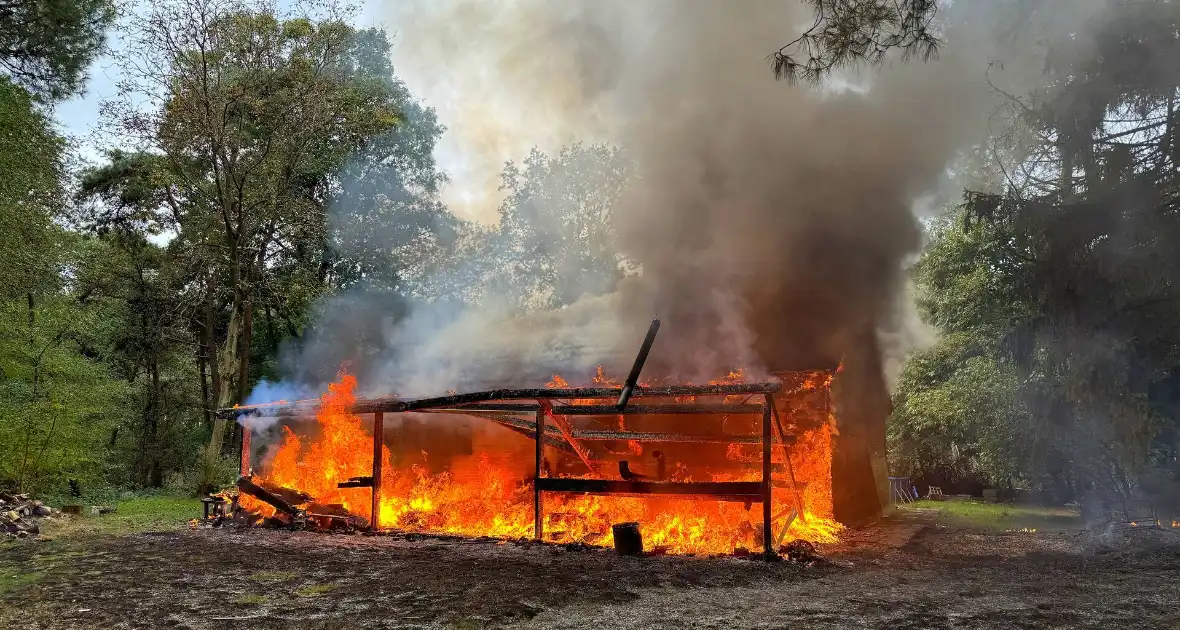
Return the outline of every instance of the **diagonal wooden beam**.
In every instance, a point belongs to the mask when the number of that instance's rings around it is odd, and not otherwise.
[[[771,405],[771,410],[774,420],[774,427],[777,428],[779,438],[778,442],[784,458],[790,482],[790,487],[795,506],[796,515],[806,524],[806,517],[801,495],[798,488],[789,452],[786,445],[786,434],[783,428],[776,407],[773,403],[772,395],[766,394],[766,404]]]
[[[546,417],[552,419],[554,423],[581,460],[588,468],[592,472],[597,472],[597,468],[594,464],[590,454],[578,441],[574,436],[574,430],[572,426],[563,416],[558,416],[553,413],[551,404],[549,400],[542,399],[537,401]]]

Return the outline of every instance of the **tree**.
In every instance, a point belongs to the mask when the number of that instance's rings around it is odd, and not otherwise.
[[[103,47],[105,31],[116,16],[112,0],[1,0],[0,5],[0,67],[12,81],[24,87],[37,97],[47,100],[54,100],[70,96],[81,90],[88,64]]]
[[[1030,426],[1017,422],[997,429],[1031,446],[1022,475],[1035,484],[1045,480],[1081,492],[1092,490],[1124,502],[1148,490],[1158,499],[1177,490],[1158,490],[1158,477],[1176,473],[1180,329],[1174,307],[1180,271],[1173,252],[1180,233],[1177,208],[1176,98],[1180,95],[1180,80],[1169,64],[1180,49],[1180,4],[1139,0],[1112,4],[1077,33],[1053,39],[1044,85],[1028,98],[1006,95],[1024,135],[1039,141],[1015,163],[1001,164],[1007,186],[1002,194],[968,192],[963,208],[955,213],[958,229],[943,225],[918,268],[918,280],[925,287],[927,315],[948,334],[942,345],[968,335],[978,356],[988,358],[1007,379]],[[913,373],[899,399],[901,413],[895,417],[912,438],[918,415],[914,401],[953,382],[969,363],[943,348],[945,376],[925,383]],[[962,407],[946,421],[963,426],[973,421]],[[930,361],[918,361],[906,370],[929,369]]]
[[[926,60],[936,54],[940,42],[932,25],[938,9],[936,0],[805,0],[815,13],[814,23],[797,38],[773,53],[769,58],[776,79],[803,80],[817,82],[825,78],[834,70],[860,62],[880,65],[894,49],[901,51],[904,58],[917,57]]]
[[[88,255],[89,241],[64,231],[55,235],[54,265],[59,272],[24,299],[7,299],[0,303],[0,399],[0,484],[33,491],[63,485],[66,475],[87,482],[104,480],[109,462],[103,447],[112,426],[119,424],[127,393],[124,382],[115,378],[104,359],[112,313],[105,303],[88,300],[74,280]]]
[[[56,248],[52,219],[62,198],[61,179],[63,175],[63,140],[54,133],[44,112],[37,108],[28,92],[5,79],[0,79],[0,118],[5,122],[0,129],[0,169],[5,174],[0,180],[0,230],[5,236],[0,242],[0,254],[6,262],[0,269],[0,298],[7,299],[39,293],[42,287],[53,283],[56,262],[52,255]]]
[[[496,236],[498,256],[501,266],[498,279],[501,289],[525,307],[552,308],[570,304],[583,295],[608,293],[623,274],[622,258],[615,245],[612,230],[614,211],[620,196],[635,173],[634,164],[618,149],[605,146],[576,144],[562,149],[553,159],[534,149],[520,167],[510,161],[503,170],[501,188],[507,195],[500,209],[500,228]]]
[[[137,144],[135,152],[111,153],[109,164],[89,174],[82,190],[96,200],[93,226],[116,219],[130,221],[146,232],[174,232],[170,253],[188,275],[185,303],[194,304],[202,367],[206,362],[211,382],[208,407],[224,407],[245,400],[251,379],[256,315],[260,309],[270,323],[273,308],[290,323],[296,316],[282,311],[288,294],[305,305],[360,264],[337,260],[326,216],[333,204],[353,193],[353,212],[364,213],[381,206],[389,223],[396,204],[384,205],[394,187],[363,186],[402,173],[399,190],[432,191],[437,185],[424,165],[420,148],[432,147],[438,131],[428,110],[411,108],[405,87],[392,78],[387,58],[389,43],[380,31],[355,31],[329,5],[322,18],[278,16],[269,4],[219,0],[178,0],[162,3],[130,21],[131,41],[124,64],[125,96],[105,106],[115,130]],[[205,466],[211,476],[221,449],[225,421],[214,421]],[[398,135],[407,111],[431,120]],[[419,217],[434,217],[440,208],[427,202]],[[340,174],[350,159],[364,167]],[[416,173],[403,172],[407,162],[418,168]],[[402,141],[409,138],[418,144],[407,148]]]

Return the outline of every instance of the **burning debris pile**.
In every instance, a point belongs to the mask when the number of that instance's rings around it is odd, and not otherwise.
[[[40,534],[38,519],[50,517],[61,513],[39,501],[30,499],[29,494],[16,494],[0,493],[0,530],[10,536],[21,538]]]
[[[240,476],[234,487],[201,499],[207,506],[203,518],[190,521],[190,527],[197,528],[203,525],[212,528],[221,527],[228,522],[240,525],[301,530],[309,530],[330,533],[353,533],[370,528],[368,519],[352,513],[344,505],[337,503],[324,503],[301,491],[271,484],[266,481],[248,476]],[[261,504],[268,507],[261,510],[256,508]]]
[[[652,553],[729,554],[739,550],[780,547],[788,541],[834,542],[841,526],[833,520],[831,487],[832,429],[827,399],[831,371],[798,373],[772,383],[745,383],[739,371],[704,386],[636,387],[638,402],[614,404],[623,388],[599,369],[590,388],[572,388],[558,375],[545,389],[495,391],[420,401],[367,401],[354,398],[355,378],[344,373],[314,407],[313,425],[292,415],[282,426],[282,440],[270,447],[256,476],[244,475],[227,498],[236,521],[265,526],[349,532],[365,528],[507,539],[536,538],[552,543],[607,546],[614,544],[613,524],[634,522],[643,526],[643,548]],[[480,419],[458,434],[440,429],[438,413]],[[387,424],[379,405],[392,406],[397,422]]]

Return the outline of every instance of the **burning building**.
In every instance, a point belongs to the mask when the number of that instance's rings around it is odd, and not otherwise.
[[[856,90],[808,90],[773,81],[761,59],[782,45],[784,29],[815,18],[797,2],[718,3],[705,0],[655,0],[642,3],[513,3],[536,20],[503,19],[500,28],[535,27],[536,34],[501,33],[493,45],[535,47],[499,56],[466,45],[447,47],[486,60],[522,60],[527,85],[505,91],[527,100],[570,79],[576,83],[555,108],[543,108],[523,120],[566,116],[571,124],[602,121],[601,137],[625,149],[639,169],[608,208],[579,208],[583,221],[609,224],[605,256],[625,260],[628,273],[617,284],[580,286],[580,273],[536,281],[570,299],[554,310],[498,313],[497,274],[512,264],[463,267],[463,308],[445,312],[439,301],[365,325],[346,308],[324,308],[317,325],[333,335],[305,334],[293,364],[299,371],[357,360],[355,375],[336,382],[320,402],[226,412],[280,415],[278,441],[251,461],[260,487],[304,493],[288,499],[325,519],[346,513],[384,528],[606,543],[612,523],[639,521],[648,545],[680,552],[732,551],[791,537],[830,540],[838,528],[876,517],[888,497],[884,429],[890,406],[878,334],[906,337],[915,318],[898,317],[904,262],[921,248],[922,230],[913,213],[915,202],[945,182],[947,164],[974,138],[991,92],[969,64],[980,58],[949,53],[935,67],[889,69]],[[629,412],[610,409],[637,341],[633,336],[654,313],[666,323]],[[584,230],[553,213],[560,248],[578,248]],[[540,59],[569,61],[550,76],[530,62]],[[485,393],[475,397],[409,398],[448,390]],[[502,81],[512,68],[478,68],[479,73]],[[254,497],[250,507],[266,517],[277,508]],[[540,194],[525,205],[569,202]],[[531,252],[547,245],[529,242],[512,245]],[[554,374],[595,391],[572,389]],[[401,398],[373,398],[393,390]],[[320,373],[299,382],[322,382]]]
[[[233,416],[269,416],[280,420],[281,439],[255,457],[248,438],[244,443],[240,505],[256,520],[292,526],[307,520],[328,529],[341,520],[373,528],[509,538],[529,537],[563,543],[611,544],[615,523],[638,522],[648,549],[673,553],[726,553],[762,547],[768,554],[789,539],[834,542],[843,523],[856,523],[879,513],[882,503],[884,432],[884,384],[875,390],[864,387],[860,369],[876,374],[873,353],[847,357],[844,364],[785,369],[764,380],[752,380],[738,370],[699,386],[636,381],[655,327],[627,382],[612,380],[600,366],[585,387],[573,387],[559,374],[541,388],[492,390],[419,399],[355,397],[356,377],[342,373],[320,400],[241,407],[222,411]]]

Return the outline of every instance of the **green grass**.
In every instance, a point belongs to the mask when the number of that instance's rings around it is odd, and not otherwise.
[[[1083,523],[1077,510],[1065,507],[1050,507],[969,501],[938,501],[922,500],[898,508],[904,510],[933,513],[936,519],[943,524],[991,530],[1018,530],[1057,531],[1081,528]]]
[[[162,494],[128,498],[115,502],[116,512],[94,516],[87,514],[65,518],[42,521],[42,534],[51,537],[92,534],[121,534],[151,531],[179,530],[187,527],[188,520],[201,517],[201,504],[198,499],[191,497]]]
[[[16,592],[36,583],[43,575],[43,571],[38,570],[34,570],[28,567],[21,568],[14,566],[5,566],[0,568],[0,595],[5,595]]]
[[[333,590],[334,586],[333,584],[319,584],[317,585],[311,585],[299,588],[294,591],[294,595],[301,597],[313,597],[325,594]]]

